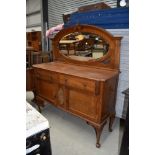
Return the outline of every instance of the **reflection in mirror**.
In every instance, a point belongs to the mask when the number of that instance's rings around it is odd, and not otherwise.
[[[59,48],[62,54],[63,54],[73,59],[84,61],[88,61],[94,59],[98,59],[102,57],[107,54],[108,50],[109,50],[109,46],[108,42],[105,41],[102,37],[95,34],[83,32],[75,32],[70,34],[69,34],[65,36],[60,40],[59,44]]]

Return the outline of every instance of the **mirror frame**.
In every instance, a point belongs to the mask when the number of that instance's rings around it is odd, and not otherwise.
[[[102,67],[114,69],[119,69],[120,53],[120,42],[122,38],[123,37],[115,37],[104,29],[95,26],[89,25],[77,25],[67,28],[64,29],[57,33],[55,37],[52,40],[53,58],[54,61],[61,61],[69,63],[84,65],[94,66],[98,67]],[[107,53],[102,57],[97,59],[93,59],[88,61],[82,61],[70,58],[61,53],[60,49],[59,48],[59,41],[65,36],[75,32],[85,32],[97,35],[103,38],[109,45],[109,49]]]

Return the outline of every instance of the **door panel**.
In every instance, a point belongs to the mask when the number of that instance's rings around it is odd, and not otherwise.
[[[64,86],[60,86],[57,94],[57,106],[61,107],[62,108],[66,109],[66,96],[67,98],[66,91],[67,91]]]
[[[40,79],[36,80],[38,81],[36,86],[38,95],[44,98],[53,102],[55,103],[53,104],[56,104],[56,100],[58,88],[58,85],[54,83],[50,83],[46,81],[42,80],[38,80]]]
[[[89,119],[89,118],[94,120],[95,119],[96,121],[97,117],[97,105],[96,100],[94,95],[89,93],[90,94],[80,92],[78,91],[73,90],[69,90],[69,110],[77,114],[79,114],[83,117],[85,117]]]

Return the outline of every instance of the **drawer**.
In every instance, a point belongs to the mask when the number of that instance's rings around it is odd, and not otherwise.
[[[44,80],[50,82],[57,82],[58,80],[58,74],[56,73],[51,72],[42,70],[35,70],[35,76],[37,79]]]
[[[60,75],[59,80],[60,84],[62,84],[72,88],[83,90],[92,92],[96,94],[100,93],[99,92],[99,85],[97,81],[93,81],[93,80],[86,79],[75,77],[64,75]]]

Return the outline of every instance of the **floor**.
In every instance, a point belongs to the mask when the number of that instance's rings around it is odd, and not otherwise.
[[[120,119],[116,118],[114,123],[113,126],[113,132],[109,132],[108,129],[108,125],[106,125],[103,129],[102,135],[100,140],[101,144],[101,148],[96,148],[95,144],[96,140],[95,133],[94,129],[90,126],[86,124],[86,122],[81,119],[70,114],[66,113],[61,110],[60,110],[49,104],[47,104],[42,110],[42,114],[48,119],[50,126],[51,148],[52,146],[52,155],[119,155],[119,150],[121,142],[122,133],[122,128],[120,128]],[[27,92],[26,96],[28,102],[35,106],[31,101],[33,97],[33,93],[31,92]]]

